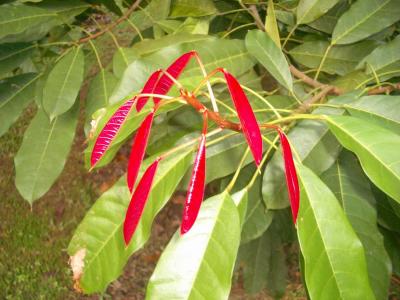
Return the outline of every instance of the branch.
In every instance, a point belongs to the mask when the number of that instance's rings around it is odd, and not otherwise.
[[[105,27],[96,33],[92,35],[89,35],[85,37],[78,40],[77,43],[80,44],[88,42],[90,40],[95,39],[100,36],[109,31],[110,31],[119,24],[125,20],[129,18],[129,17],[133,12],[139,5],[141,1],[142,0],[136,0],[131,6],[125,13],[124,15],[119,18],[114,22]]]
[[[395,84],[387,86],[380,86],[376,88],[371,89],[368,91],[368,95],[384,94],[389,93],[396,90],[400,90],[400,83],[396,83],[398,84]]]
[[[260,30],[265,31],[265,27],[258,12],[257,7],[254,5],[250,5],[250,7],[248,8],[241,2],[243,1],[239,1],[239,3],[244,9],[248,11],[248,12],[253,18],[254,19],[257,26]]]

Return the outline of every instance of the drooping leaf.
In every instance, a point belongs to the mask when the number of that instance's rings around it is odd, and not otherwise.
[[[171,17],[198,17],[211,15],[216,14],[217,10],[212,0],[175,0],[172,7],[171,12]]]
[[[306,24],[311,22],[322,16],[327,13],[329,9],[339,2],[339,0],[324,0],[320,1],[316,0],[301,0],[296,10],[297,24]]]
[[[343,146],[356,154],[359,159],[364,171],[374,184],[390,196],[396,201],[400,202],[400,152],[397,150],[400,145],[400,136],[388,130],[364,120],[355,117],[341,116],[329,116],[327,119],[330,130],[334,133],[336,137]]]
[[[224,69],[222,69],[231,96],[239,118],[242,129],[254,158],[257,167],[261,162],[263,150],[263,146],[261,134],[260,129],[251,106],[248,99],[236,78]]]
[[[26,74],[18,75],[14,77],[7,78],[0,83],[0,136],[3,135],[16,120],[26,106],[32,99],[32,95],[34,92],[36,80],[41,76],[33,73],[28,73]]]
[[[34,40],[43,36],[52,27],[48,27],[55,25],[54,21],[58,19],[56,13],[35,7],[24,5],[2,5],[0,8],[0,38],[1,42],[14,42],[23,41],[25,42]]]
[[[164,251],[150,280],[147,288],[146,299],[196,299],[201,298],[221,300],[228,299],[231,285],[231,279],[240,239],[240,223],[238,211],[231,197],[226,193],[222,193],[205,201],[201,208],[197,221],[189,232],[182,237],[177,231]]]
[[[322,178],[340,202],[342,206],[346,216],[363,245],[367,264],[369,279],[372,288],[375,295],[376,299],[386,299],[388,296],[388,291],[390,280],[391,268],[390,259],[387,254],[384,247],[383,238],[377,227],[377,214],[375,204],[375,199],[370,188],[368,179],[366,178],[355,157],[349,151],[343,151],[333,166],[322,174]]]
[[[161,158],[157,158],[146,170],[143,175],[136,188],[133,194],[126,213],[123,228],[125,245],[127,246],[136,230],[138,225],[150,193],[159,162]]]
[[[279,30],[275,14],[275,12],[273,0],[269,0],[268,4],[267,13],[265,24],[265,30],[271,38],[274,41],[278,48],[281,48]]]
[[[83,80],[84,64],[84,55],[81,47],[76,47],[59,60],[50,72],[43,91],[43,96],[42,103],[44,109],[49,116],[51,120],[67,111],[74,103],[76,99]]]
[[[292,78],[290,73],[288,64],[285,57],[283,53],[271,38],[266,33],[259,30],[252,30],[247,33],[245,43],[248,50],[271,74],[279,83],[289,90],[292,90],[293,88]]]
[[[17,67],[21,65],[24,61],[30,57],[34,51],[33,45],[29,43],[9,43],[5,44],[0,44],[0,78]]]
[[[119,79],[123,74],[123,73],[128,66],[139,57],[139,55],[137,51],[133,48],[128,48],[118,47],[113,57],[113,72]]]
[[[76,230],[68,248],[68,252],[71,256],[81,249],[86,249],[83,272],[79,280],[79,285],[85,293],[103,292],[108,284],[119,276],[130,256],[144,245],[149,237],[153,220],[157,214],[170,198],[179,182],[191,164],[192,152],[191,152],[180,153],[162,160],[159,165],[148,200],[136,231],[128,247],[125,247],[122,230],[125,213],[131,198],[126,183],[126,176],[122,176],[120,180],[97,200]],[[153,158],[148,158],[143,164],[140,176],[149,165],[153,162]]]
[[[400,7],[397,0],[365,0],[361,1],[357,1],[352,4],[349,10],[344,13],[339,19],[332,34],[332,44],[348,44],[356,42],[374,34],[400,20]]]
[[[138,129],[133,142],[132,146],[128,165],[127,178],[128,189],[132,192],[133,189],[144,157],[154,117],[154,111],[151,111],[146,117]]]
[[[62,171],[66,161],[74,136],[77,122],[78,106],[76,105],[68,112],[50,122],[43,110],[39,110],[26,131],[24,137],[22,144],[14,160],[15,164],[16,174],[15,182],[18,190],[23,197],[30,203],[44,195],[50,188]]]
[[[368,96],[362,97],[356,101],[349,104],[345,105],[346,110],[352,115],[369,121],[387,129],[391,130],[396,133],[400,133],[400,117],[398,113],[400,106],[400,96],[375,95],[373,96]]]
[[[378,72],[395,64],[400,61],[400,36],[398,36],[389,42],[380,46],[375,49],[359,63],[358,67],[365,67],[366,73],[370,74],[374,72]]]
[[[372,41],[364,41],[359,43],[350,45],[340,46],[335,46],[330,49],[326,57],[322,66],[321,71],[331,74],[335,74],[344,75],[355,69],[361,59],[370,53],[375,48],[376,43]],[[297,62],[309,68],[318,68],[329,46],[329,42],[321,40],[323,41],[313,41],[307,42],[295,47],[289,51],[290,56]]]
[[[305,278],[308,290],[312,299],[375,299],[374,295],[369,284],[367,267],[365,259],[365,253],[361,243],[344,214],[337,199],[329,189],[314,173],[304,166],[297,165],[299,173],[301,188],[301,199],[298,223],[298,235],[301,251],[304,256],[305,264]]]

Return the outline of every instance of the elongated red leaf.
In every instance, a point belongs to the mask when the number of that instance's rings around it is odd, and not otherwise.
[[[196,53],[195,51],[191,51],[184,54],[177,59],[167,68],[166,72],[171,75],[174,79],[177,79],[183,71],[184,69],[187,65],[189,61]],[[154,90],[154,93],[164,95],[168,93],[168,92],[171,88],[173,84],[173,82],[171,78],[170,78],[165,74],[163,74],[160,78]],[[155,97],[154,99],[154,103],[157,104],[160,100],[161,99]]]
[[[112,141],[118,132],[122,125],[126,119],[132,108],[132,107],[136,101],[136,97],[127,101],[121,106],[118,109],[112,116],[105,125],[97,138],[93,149],[91,155],[91,167],[93,167],[100,159],[108,149]]]
[[[183,211],[183,214],[181,226],[181,234],[188,232],[193,225],[196,219],[199,212],[200,207],[204,197],[206,162],[205,164],[206,149],[205,145],[206,141],[206,136],[207,124],[206,120],[205,120],[198,150],[194,163],[190,181],[189,184],[185,203]]]
[[[299,187],[297,174],[293,159],[291,148],[286,136],[281,130],[278,130],[280,138],[285,168],[285,173],[288,191],[289,197],[290,198],[293,222],[296,223],[299,207],[299,197],[300,199],[299,191]]]
[[[159,162],[161,158],[157,158],[147,169],[144,173],[133,194],[125,216],[123,231],[125,244],[128,245],[136,229],[142,214],[149,195]]]
[[[137,131],[136,135],[134,139],[131,151],[128,165],[127,178],[128,187],[131,192],[136,181],[138,173],[144,157],[152,124],[154,117],[154,111],[151,111],[148,115],[144,120]]]
[[[229,91],[231,95],[233,102],[238,113],[238,116],[246,138],[253,155],[255,162],[257,166],[261,163],[263,148],[262,139],[259,127],[256,119],[250,104],[244,92],[236,78],[234,77],[224,69],[218,69],[224,74],[228,87]]]
[[[162,72],[161,70],[157,70],[151,74],[141,92],[141,94],[146,94],[153,93],[159,79],[160,75]],[[147,102],[149,97],[145,96],[144,97],[138,96],[138,98],[136,106],[136,110],[139,112],[144,107]]]

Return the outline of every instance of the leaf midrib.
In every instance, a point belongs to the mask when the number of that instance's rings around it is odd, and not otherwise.
[[[30,84],[41,76],[43,75],[41,74],[39,74],[20,88],[17,92],[13,94],[8,98],[0,103],[0,109],[5,106],[5,105],[19,94],[23,92]]]

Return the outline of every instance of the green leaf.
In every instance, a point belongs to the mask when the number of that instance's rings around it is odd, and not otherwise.
[[[161,256],[147,287],[146,299],[214,299],[219,300],[228,299],[230,291],[232,274],[240,240],[240,223],[238,211],[231,197],[226,192],[208,199],[203,203],[196,221],[191,230],[182,237],[178,232],[174,235]]]
[[[301,165],[297,165],[301,189],[301,198],[299,214],[297,223],[299,243],[305,262],[305,279],[311,298],[320,300],[329,299],[376,299],[369,285],[367,268],[364,251],[362,245],[345,216],[335,196],[323,182],[309,169]]]
[[[35,87],[35,82],[41,76],[33,73],[28,73],[26,74],[18,75],[14,77],[4,79],[0,83],[0,136],[2,136],[17,119],[23,110],[32,99],[32,95],[34,91]]]
[[[218,12],[212,0],[175,0],[172,7],[170,16],[175,18],[184,17],[198,17],[212,15]]]
[[[350,45],[340,46],[334,46],[330,48],[323,64],[321,71],[331,74],[336,74],[343,75],[355,69],[361,59],[367,55],[376,47],[376,43],[372,41],[364,41],[359,43]],[[290,56],[299,63],[309,68],[318,68],[327,50],[330,45],[328,41],[316,41],[306,42],[294,48],[289,51]]]
[[[49,29],[57,23],[53,23],[57,20],[57,14],[51,11],[30,6],[24,5],[2,5],[0,8],[0,38],[2,42],[31,41],[36,39],[46,34]]]
[[[391,273],[391,266],[390,259],[387,254],[384,247],[383,238],[377,227],[377,214],[375,204],[375,199],[370,187],[369,182],[358,163],[357,159],[348,151],[343,151],[334,165],[323,174],[322,179],[333,192],[342,205],[345,214],[364,247],[370,284],[377,299],[387,299]]]
[[[383,69],[389,67],[394,64],[400,62],[400,36],[397,36],[396,38],[389,42],[378,47],[374,50],[359,63],[358,68],[365,67],[367,75],[374,72],[378,72]]]
[[[335,161],[341,149],[339,144],[326,125],[320,122],[311,120],[305,120],[300,122],[289,132],[288,137],[292,146],[298,154],[303,164],[310,168],[318,175],[328,169]],[[262,192],[263,198],[265,205],[268,209],[282,209],[289,205],[285,175],[281,152],[277,151],[272,158],[267,164],[263,177]],[[323,108],[318,108],[312,114],[343,114],[345,110],[339,110]],[[348,96],[338,97],[327,103],[333,103],[342,99],[347,102],[352,100],[353,96]]]
[[[130,201],[130,194],[126,182],[126,175],[122,176],[119,181],[96,201],[76,230],[68,248],[68,252],[71,257],[84,248],[86,252],[83,271],[78,283],[85,293],[103,292],[109,283],[117,278],[121,273],[130,256],[144,245],[150,236],[152,223],[157,214],[168,201],[182,177],[192,162],[192,151],[179,153],[160,162],[150,195],[136,231],[129,246],[125,247],[123,236],[123,223],[126,210]],[[148,165],[153,162],[153,158],[147,158],[141,168],[140,177]]]
[[[383,235],[384,233],[385,245],[387,251],[391,258],[393,267],[393,274],[397,276],[400,276],[400,239],[398,235],[390,231],[382,229]]]
[[[398,113],[400,109],[400,96],[373,95],[375,96],[368,96],[362,97],[356,101],[352,103],[345,105],[344,106],[349,113],[354,116],[360,118],[367,120],[377,125],[385,128],[391,130],[396,133],[400,133],[400,117]]]
[[[280,37],[279,30],[275,14],[274,5],[273,0],[269,0],[268,4],[267,13],[265,24],[265,30],[278,47],[281,48]]]
[[[296,13],[297,19],[297,24],[306,24],[311,22],[317,19],[327,13],[329,9],[339,2],[339,0],[300,0]]]
[[[90,4],[77,0],[71,0],[67,1],[45,1],[35,6],[44,9],[51,12],[55,12],[64,23],[68,23],[73,21],[75,16],[80,14],[90,7]]]
[[[286,59],[281,50],[269,36],[268,34],[259,30],[252,30],[247,33],[245,43],[246,41],[246,47],[251,54],[264,66],[279,83],[289,90],[293,89],[292,79]]]
[[[347,44],[356,42],[376,33],[400,20],[400,6],[397,0],[364,0],[362,1],[357,1],[351,5],[350,9],[343,14],[339,19],[332,35],[332,45],[339,44]]]
[[[371,184],[371,187],[377,202],[378,222],[380,226],[387,229],[395,232],[400,233],[400,217],[398,213],[398,208],[400,204],[378,189],[375,185]]]
[[[396,201],[400,202],[400,152],[398,151],[400,144],[400,136],[388,130],[364,120],[355,117],[341,116],[330,116],[326,118],[330,129],[335,135],[339,141],[343,146],[356,154],[365,172],[374,184],[390,196]]]
[[[238,256],[243,266],[244,286],[247,293],[256,293],[266,287],[268,288],[270,294],[277,297],[282,296],[286,288],[286,284],[287,268],[285,260],[285,255],[282,246],[282,242],[277,229],[276,226],[271,226],[262,236],[252,241],[241,246],[239,252]]]
[[[139,53],[133,48],[126,48],[118,47],[117,50],[114,55],[113,60],[113,72],[119,79],[123,74],[123,73],[127,67],[139,57]]]
[[[16,174],[15,182],[18,190],[23,197],[30,203],[39,198],[47,192],[61,173],[63,169],[74,137],[78,114],[78,104],[68,112],[56,118],[51,123],[43,111],[39,110],[26,131],[24,137],[22,144],[14,160],[15,164]]]
[[[170,12],[170,6],[171,0],[152,0],[143,10],[139,10],[132,13],[132,14],[129,18],[132,23],[141,31],[149,28],[158,22],[167,18]]]
[[[50,72],[44,87],[42,104],[44,109],[51,119],[55,118],[68,110],[74,103],[77,97],[83,79],[84,65],[84,57],[81,46],[71,50],[59,60]]]
[[[85,109],[86,119],[85,132],[87,133],[90,128],[89,124],[92,119],[92,116],[94,112],[103,107],[107,107],[109,104],[109,98],[113,90],[117,83],[117,78],[110,72],[102,68],[99,72],[90,83],[86,99],[86,104]]]
[[[310,23],[306,24],[309,26],[314,29],[318,30],[325,33],[332,34],[333,31],[335,27],[340,16],[349,8],[350,4],[346,1],[341,1],[335,6],[331,9],[325,14],[314,21]]]
[[[0,44],[0,78],[2,77],[19,66],[27,59],[31,56],[34,51],[33,45],[29,43],[10,43],[6,44]]]
[[[180,26],[176,28],[174,32],[175,34],[180,33],[186,33],[203,35],[207,35],[209,31],[211,18],[209,17],[200,17],[198,18],[188,17]]]

